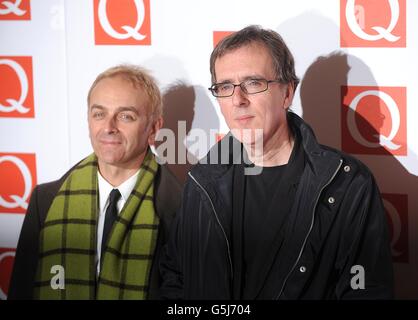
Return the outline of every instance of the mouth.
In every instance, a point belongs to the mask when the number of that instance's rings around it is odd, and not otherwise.
[[[236,116],[235,121],[236,121],[241,124],[246,124],[251,121],[254,117],[255,116],[249,115],[245,115],[237,117]]]
[[[112,146],[121,144],[121,142],[120,141],[104,140],[100,140],[99,143],[103,145],[105,145]]]

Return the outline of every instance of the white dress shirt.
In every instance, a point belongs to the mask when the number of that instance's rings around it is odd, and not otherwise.
[[[110,192],[114,189],[118,189],[121,195],[117,203],[118,214],[120,213],[135,186],[139,172],[139,169],[136,173],[126,180],[120,185],[116,187],[114,187],[108,182],[103,178],[98,170],[98,178],[99,200],[99,212],[97,228],[97,249],[96,254],[97,274],[99,274],[100,270],[101,249],[103,233],[105,217],[105,213],[107,208],[109,204],[109,198]]]

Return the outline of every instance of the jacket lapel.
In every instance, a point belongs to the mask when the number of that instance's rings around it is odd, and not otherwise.
[[[288,278],[296,266],[296,264],[301,255],[314,222],[316,204],[323,188],[332,177],[339,164],[339,160],[335,157],[331,157],[327,159],[313,162],[315,170],[311,167],[312,162],[308,161],[303,172],[295,197],[288,222],[285,229],[284,240],[281,250],[278,251],[271,265],[271,271],[267,276],[265,281],[260,283],[254,298],[259,299],[278,299],[285,285]],[[315,157],[323,158],[324,156],[319,154]]]
[[[314,221],[316,203],[323,188],[330,179],[339,165],[339,157],[324,153],[315,139],[312,131],[296,114],[288,113],[288,120],[295,137],[301,140],[300,150],[304,157],[304,168],[300,163],[301,159],[296,157],[295,165],[291,171],[291,179],[295,179],[298,172],[302,172],[293,202],[286,210],[290,213],[282,231],[270,234],[272,244],[270,253],[264,257],[255,257],[259,261],[259,269],[253,268],[252,273],[248,278],[250,290],[245,294],[244,299],[276,299],[283,289],[288,277],[295,267],[306,241]]]

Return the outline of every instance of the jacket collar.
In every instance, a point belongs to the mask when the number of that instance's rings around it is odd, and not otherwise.
[[[191,174],[204,186],[211,183],[219,181],[231,168],[235,164],[239,164],[242,158],[242,153],[244,149],[241,143],[229,132],[222,140],[213,146],[205,157],[191,170]],[[330,169],[330,163],[338,163],[340,158],[339,154],[330,148],[326,148],[319,144],[311,127],[301,118],[296,114],[292,112],[288,112],[287,116],[288,124],[293,133],[299,136],[306,156],[305,160],[315,175],[318,175]]]

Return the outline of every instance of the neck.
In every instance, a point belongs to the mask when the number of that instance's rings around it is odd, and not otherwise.
[[[117,187],[128,179],[137,172],[142,164],[144,156],[141,159],[129,164],[122,166],[117,166],[104,163],[99,160],[98,164],[100,173],[105,180],[110,183],[113,187]]]
[[[294,143],[294,139],[286,123],[278,131],[265,141],[261,144],[262,143],[257,143],[249,145],[244,145],[248,155],[250,161],[257,166],[264,167],[270,167],[284,165],[288,163],[291,154],[293,149]]]

